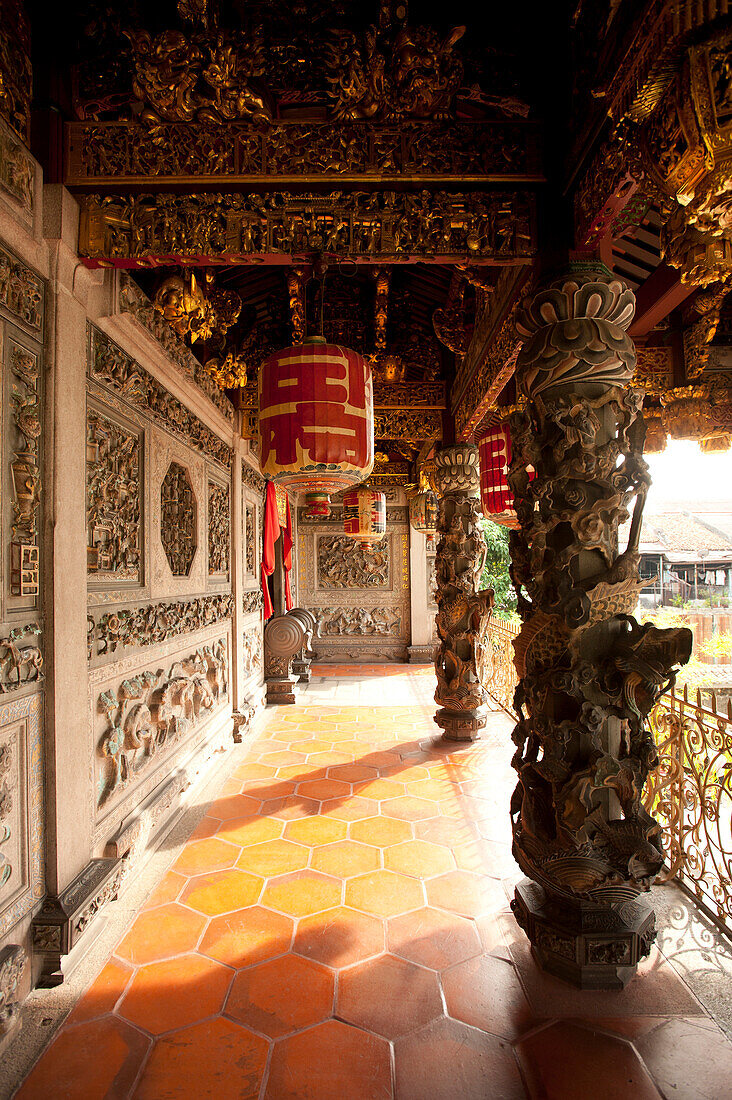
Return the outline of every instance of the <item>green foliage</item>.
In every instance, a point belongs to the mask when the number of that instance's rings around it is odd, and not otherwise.
[[[499,618],[513,618],[517,604],[516,597],[509,575],[508,568],[510,558],[508,529],[482,517],[480,523],[487,545],[487,557],[481,580],[481,588],[492,588],[495,594],[494,613]]]

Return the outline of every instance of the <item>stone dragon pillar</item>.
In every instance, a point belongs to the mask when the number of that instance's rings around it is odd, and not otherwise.
[[[520,776],[511,803],[514,857],[528,878],[518,885],[512,907],[542,968],[584,988],[622,988],[655,939],[655,914],[640,895],[648,890],[663,861],[659,826],[642,806],[644,784],[658,757],[645,719],[661,693],[673,684],[676,667],[690,657],[692,637],[687,629],[658,630],[633,618],[641,587],[638,549],[643,506],[651,478],[643,458],[642,393],[631,388],[636,354],[627,330],[634,313],[633,292],[606,270],[579,264],[576,270],[550,283],[523,303],[516,325],[524,344],[517,362],[517,381],[528,405],[511,419],[513,458],[508,478],[514,496],[519,527],[511,536],[511,574],[523,623],[514,647],[518,674],[514,767]],[[627,547],[619,548],[618,530],[633,508]]]
[[[442,449],[436,456],[435,484],[440,498],[440,512],[437,530],[441,537],[436,553],[437,606],[436,624],[440,645],[435,661],[437,681],[435,700],[440,706],[434,721],[443,729],[446,740],[476,740],[486,723],[487,694],[481,684],[476,667],[476,648],[483,619],[493,605],[493,590],[479,591],[479,586],[486,555],[486,543],[478,524],[481,511],[479,498],[480,484],[477,448],[470,444]]]

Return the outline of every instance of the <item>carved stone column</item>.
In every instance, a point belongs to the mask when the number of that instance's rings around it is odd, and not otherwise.
[[[437,599],[438,610],[436,620],[439,643],[435,666],[438,684],[434,699],[441,707],[434,720],[443,729],[446,740],[476,740],[486,723],[487,697],[477,674],[475,645],[483,618],[492,609],[493,590],[482,591],[478,589],[486,555],[485,539],[478,526],[481,509],[479,500],[480,486],[477,448],[470,444],[443,449],[437,456],[435,480],[440,500],[438,531],[441,536],[436,557]]]
[[[512,575],[523,625],[514,647],[520,680],[515,700],[520,719],[512,735],[517,748],[513,762],[520,778],[511,802],[514,857],[531,880],[520,883],[512,906],[542,968],[585,988],[622,988],[655,939],[654,913],[639,899],[663,864],[659,827],[642,806],[643,786],[658,757],[645,719],[659,695],[673,683],[675,666],[689,659],[692,638],[689,630],[640,626],[632,616],[641,588],[638,547],[642,511],[650,479],[643,458],[642,394],[629,388],[635,368],[635,349],[626,331],[635,312],[632,292],[607,271],[585,267],[550,284],[524,303],[516,326],[525,343],[517,363],[517,382],[529,401],[525,412],[511,417],[513,456],[509,477],[520,527],[511,535]],[[618,546],[618,528],[635,500],[627,549]],[[529,465],[537,476],[529,482]]]

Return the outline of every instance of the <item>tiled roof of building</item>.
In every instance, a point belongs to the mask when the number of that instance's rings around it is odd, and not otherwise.
[[[732,506],[714,505],[714,512],[703,508],[690,510],[671,509],[644,515],[641,537],[640,552],[648,554],[665,554],[670,560],[681,561],[688,557],[689,561],[714,559],[726,561],[732,560]],[[627,542],[629,523],[620,528],[619,538],[621,549]]]

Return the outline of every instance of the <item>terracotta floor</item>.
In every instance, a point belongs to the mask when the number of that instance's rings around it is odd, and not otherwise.
[[[501,712],[491,715],[485,739],[473,746],[450,750],[439,741],[424,694],[432,688],[430,668],[316,669],[313,690],[298,706],[270,711],[265,731],[241,750],[233,771],[177,859],[20,1089],[22,1099],[136,1097],[145,1100],[295,1100],[471,1100],[533,1098],[721,1100],[732,1095],[732,1053],[730,1045],[668,962],[655,949],[630,987],[621,993],[582,993],[539,973],[506,905],[517,872],[509,849],[510,724]],[[387,675],[408,705],[348,705],[367,679],[374,704],[383,701]],[[318,687],[337,677],[337,705],[317,703]]]

